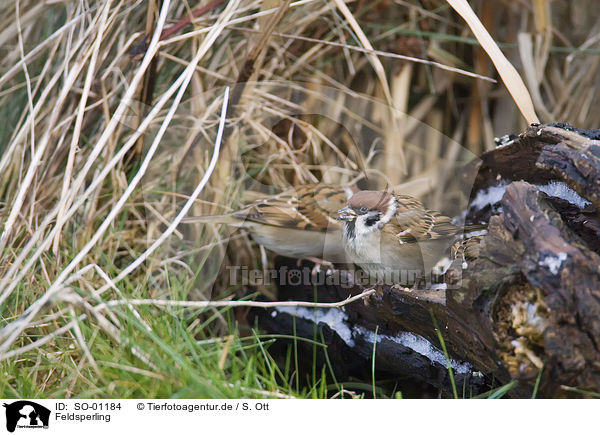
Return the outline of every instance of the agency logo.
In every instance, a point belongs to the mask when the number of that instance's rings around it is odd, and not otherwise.
[[[29,429],[42,428],[48,428],[51,411],[43,406],[31,401],[23,400],[3,405],[6,409],[6,427],[9,432],[14,432],[16,428],[25,428]]]

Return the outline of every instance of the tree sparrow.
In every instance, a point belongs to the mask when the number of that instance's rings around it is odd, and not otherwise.
[[[326,262],[343,262],[346,258],[341,234],[342,224],[337,218],[337,211],[346,204],[353,190],[326,184],[307,184],[255,202],[237,211],[224,215],[202,216],[184,218],[183,223],[211,222],[222,223],[246,229],[257,243],[280,255],[296,258],[322,259]]]
[[[387,284],[407,284],[421,278],[424,272],[428,283],[432,268],[452,243],[453,236],[460,233],[463,229],[452,224],[450,218],[441,215],[437,212],[426,209],[420,201],[410,196],[393,194],[385,191],[359,191],[350,198],[346,207],[339,210],[339,219],[344,221],[342,233],[345,250],[349,260],[366,270],[376,283],[383,281]]]

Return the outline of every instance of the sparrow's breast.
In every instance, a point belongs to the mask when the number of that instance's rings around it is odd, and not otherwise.
[[[350,260],[357,264],[378,264],[382,262],[381,254],[380,232],[359,233],[353,231],[353,226],[347,224],[344,228],[344,244],[346,252]]]

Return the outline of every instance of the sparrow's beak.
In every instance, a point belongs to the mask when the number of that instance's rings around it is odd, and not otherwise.
[[[338,211],[338,218],[339,220],[350,221],[355,219],[356,217],[356,213],[350,207],[346,206]]]

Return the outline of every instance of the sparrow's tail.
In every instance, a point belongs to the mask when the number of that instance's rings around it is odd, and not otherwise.
[[[210,223],[225,224],[235,226],[241,226],[243,221],[231,214],[225,214],[221,215],[214,215],[196,216],[192,216],[184,218],[181,222],[186,224],[205,223]]]

